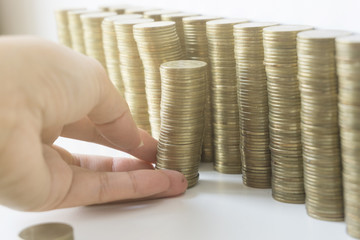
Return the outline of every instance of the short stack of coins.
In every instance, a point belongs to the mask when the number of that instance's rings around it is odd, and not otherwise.
[[[85,47],[87,55],[94,58],[100,62],[105,69],[106,67],[106,63],[103,46],[102,29],[101,25],[104,18],[117,15],[116,13],[110,12],[99,12],[101,13],[85,14],[80,16],[83,25],[84,37]]]
[[[101,11],[91,10],[76,10],[74,11],[68,11],[68,19],[69,29],[71,37],[72,47],[74,50],[84,54],[86,54],[84,39],[83,26],[80,17],[83,14],[87,14],[99,12]]]
[[[183,22],[183,18],[188,17],[194,16],[198,16],[200,14],[186,13],[174,13],[170,14],[163,14],[160,18],[164,21],[172,21],[176,23],[176,28],[177,34],[180,40],[182,50],[183,50],[185,54],[185,42],[184,31]]]
[[[145,71],[145,77],[146,93],[148,104],[151,129],[153,138],[158,139],[160,132],[160,112],[161,90],[161,79],[159,67],[163,63],[170,61],[179,60],[183,59],[184,55],[181,48],[179,39],[176,32],[175,23],[170,21],[158,21],[156,22],[146,23],[134,25],[134,35],[143,64]]]
[[[171,10],[157,10],[153,11],[149,11],[143,13],[145,14],[143,14],[144,18],[150,18],[154,20],[155,21],[161,21],[162,19],[162,17],[160,17],[164,14],[170,14],[179,13],[179,11]]]
[[[81,10],[85,10],[83,9],[60,9],[55,11],[55,17],[57,28],[57,33],[59,42],[64,45],[71,48],[72,46],[71,36],[70,34],[68,18],[68,12],[70,11]]]
[[[162,86],[161,113],[161,132],[158,147],[157,161],[156,168],[161,169],[170,169],[179,171],[183,173],[187,179],[189,188],[193,186],[198,182],[199,176],[198,171],[201,155],[202,144],[204,124],[204,115],[205,95],[206,91],[205,86],[207,74],[207,63],[195,60],[181,60],[179,61],[173,61],[162,64],[160,69],[161,73]]]
[[[269,146],[269,123],[268,118],[269,110],[268,108],[267,83],[266,73],[264,64],[263,29],[267,27],[277,25],[274,23],[269,23],[255,22],[251,23],[238,24],[234,26],[235,48],[235,52],[237,79],[237,83],[240,125],[240,146],[242,163],[243,183],[249,187],[262,188],[271,188],[271,156]]]
[[[220,19],[220,17],[198,16],[183,18],[184,33],[185,41],[186,59],[197,60],[207,62],[209,65],[208,46],[206,32],[206,22],[213,20]],[[213,162],[214,156],[213,144],[212,111],[210,90],[211,74],[210,69],[208,66],[208,76],[206,84],[206,93],[205,116],[205,123],[204,136],[202,158],[200,159],[204,162]]]
[[[237,19],[220,19],[220,20],[207,21],[206,25],[212,78],[211,87],[211,94],[214,136],[214,166],[216,170],[222,173],[241,173],[240,138],[239,116],[237,99],[236,76],[236,65],[234,53],[234,44],[233,27],[235,24],[248,22],[247,20]]]
[[[135,121],[139,127],[151,133],[148,110],[148,105],[146,97],[145,82],[144,70],[142,61],[140,57],[135,39],[133,33],[133,25],[142,23],[153,22],[153,19],[133,19],[129,20],[119,20],[114,22],[118,43],[120,62],[120,67],[125,90],[125,97]]]
[[[339,118],[341,141],[343,172],[344,199],[345,203],[345,218],[347,226],[347,231],[349,235],[356,238],[360,238],[360,150],[360,103],[359,99],[360,93],[360,35],[351,35],[353,36],[342,37],[336,39],[337,70],[339,79]]]
[[[304,184],[306,196],[306,207],[308,215],[315,218],[332,221],[342,221],[344,217],[343,204],[342,172],[341,165],[340,143],[338,121],[338,87],[336,70],[335,49],[335,38],[349,34],[343,31],[323,30],[312,30],[298,33],[297,38],[298,74],[301,97],[301,131],[303,150],[304,178]]]
[[[300,114],[301,108],[301,103],[299,85],[297,75],[298,71],[297,66],[297,48],[296,40],[298,32],[312,30],[312,26],[290,25],[267,27],[263,30],[264,42],[265,65],[267,74],[269,109],[270,144],[272,165],[272,194],[273,198],[279,201],[289,203],[305,203],[305,198],[301,136],[301,118]]]
[[[122,96],[124,96],[124,88],[120,68],[119,53],[117,44],[117,40],[114,25],[114,21],[125,19],[140,18],[143,16],[139,14],[124,14],[122,15],[118,15],[105,18],[102,23],[103,44],[105,59],[109,77],[112,82],[116,87]]]

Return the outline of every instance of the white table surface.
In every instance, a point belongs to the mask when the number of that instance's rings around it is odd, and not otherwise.
[[[157,240],[161,239],[180,240],[205,239],[209,240],[216,239],[227,240],[238,239],[249,240],[256,239],[301,240],[309,239],[318,240],[348,240],[353,239],[346,234],[346,227],[344,222],[327,222],[314,219],[306,215],[305,205],[286,204],[278,202],[272,199],[270,190],[265,190],[249,188],[242,184],[241,175],[230,175],[222,174],[212,171],[212,164],[201,164],[200,181],[198,185],[187,191],[184,195],[174,198],[128,203],[71,208],[39,213],[29,213],[16,211],[0,206],[0,239],[9,240],[16,239],[17,234],[23,229],[31,225],[46,222],[63,222],[73,226],[76,240],[106,240],[121,239],[126,240],[137,239]],[[74,152],[87,152],[111,155],[117,155],[117,152],[106,148],[64,139],[59,139],[58,144]]]

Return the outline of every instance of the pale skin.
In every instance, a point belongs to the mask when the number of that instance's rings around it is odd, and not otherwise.
[[[175,196],[183,193],[187,187],[186,179],[181,173],[169,170],[154,170],[152,165],[156,160],[157,141],[144,131],[137,128],[126,103],[109,80],[104,70],[97,61],[52,42],[33,37],[0,37],[0,44],[0,204],[22,211],[44,211],[54,209],[96,204],[125,200],[149,199]],[[132,154],[135,158],[118,158],[94,156],[74,155],[52,143],[60,136],[67,137],[105,145]]]

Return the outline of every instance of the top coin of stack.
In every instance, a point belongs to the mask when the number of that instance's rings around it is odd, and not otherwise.
[[[333,221],[342,221],[344,216],[343,209],[343,197],[341,170],[340,146],[337,110],[337,94],[338,90],[336,70],[335,51],[335,38],[337,37],[349,35],[349,32],[329,30],[312,30],[298,33],[297,38],[298,70],[301,98],[301,120],[304,169],[304,174],[307,212],[311,217]]]
[[[159,169],[168,169],[177,170],[183,173],[187,179],[189,188],[193,186],[197,183],[199,177],[198,170],[200,159],[204,125],[205,86],[207,71],[207,65],[205,62],[193,60],[180,60],[178,61],[173,61],[162,64],[160,69],[161,73],[162,86],[161,113],[161,132],[158,146],[157,163],[156,167]]]
[[[40,224],[32,226],[31,226],[23,230],[19,233],[19,238],[23,240],[35,240],[33,239],[40,240],[72,240],[74,239],[73,228],[69,225],[61,223],[42,223],[44,224]]]
[[[70,33],[68,19],[68,12],[70,11],[83,10],[85,10],[81,8],[79,9],[61,9],[55,10],[55,16],[57,27],[57,31],[59,42],[66,46],[71,48],[72,46],[71,36]]]
[[[183,18],[188,17],[194,16],[198,16],[200,14],[187,13],[183,13],[179,12],[181,13],[163,14],[160,18],[164,21],[174,21],[176,25],[176,28],[177,34],[180,40],[181,47],[185,54],[185,42],[184,33],[183,22]]]
[[[341,138],[344,195],[345,205],[345,218],[347,225],[347,232],[353,237],[360,238],[360,220],[359,216],[360,208],[360,163],[359,159],[360,151],[360,106],[359,102],[360,90],[360,35],[351,35],[353,36],[341,37],[336,39],[337,70],[339,78],[339,119]]]
[[[101,25],[104,18],[117,15],[116,13],[110,12],[102,12],[98,13],[86,14],[80,16],[83,25],[84,35],[85,46],[87,55],[96,59],[102,64],[105,69],[106,67],[106,63],[103,46],[102,34],[102,30]]]
[[[161,21],[162,19],[161,15],[162,16],[164,14],[170,14],[179,13],[179,11],[171,10],[157,10],[153,11],[148,11],[144,12],[144,18],[150,18],[155,20],[153,21]]]
[[[296,39],[299,32],[314,29],[310,26],[292,25],[283,25],[265,28],[263,32],[264,39],[265,61],[267,75],[269,107],[270,146],[271,150],[272,168],[272,194],[275,200],[290,203],[304,203],[305,199],[305,195],[303,173],[303,166],[301,136],[301,121],[300,116],[301,104],[299,86],[297,75],[297,60]]]
[[[242,163],[243,183],[248,186],[259,188],[271,188],[271,161],[269,144],[268,108],[267,87],[267,81],[265,68],[263,63],[264,59],[263,38],[262,34],[264,28],[278,24],[272,23],[253,22],[251,23],[238,24],[234,26],[235,48],[235,53],[237,76],[237,83],[240,125],[241,155]]]
[[[206,32],[206,22],[219,19],[222,17],[200,16],[195,16],[193,17],[189,17],[183,18],[183,22],[185,42],[185,47],[187,59],[204,61],[208,63],[208,66],[210,62],[208,54],[208,46]],[[206,93],[205,116],[205,125],[203,143],[203,149],[201,161],[205,162],[213,162],[214,157],[213,150],[213,140],[212,117],[210,93],[210,88],[211,76],[210,67],[208,67],[208,71],[208,75],[206,83]]]
[[[234,46],[233,25],[247,22],[247,20],[241,19],[220,19],[206,22],[209,51],[209,56],[211,64],[211,72],[212,76],[211,89],[211,96],[213,109],[214,149],[215,156],[214,165],[216,170],[223,173],[241,173],[240,139],[239,116],[237,100],[236,79],[236,64],[234,54]]]
[[[103,43],[104,53],[106,61],[107,70],[108,70],[109,77],[112,82],[116,87],[122,96],[124,95],[124,88],[121,76],[119,54],[114,26],[114,21],[127,19],[140,18],[143,16],[139,14],[125,14],[123,15],[119,15],[107,17],[103,20],[102,25]]]
[[[133,26],[142,23],[153,22],[153,19],[147,19],[139,19],[123,20],[119,20],[114,22],[118,43],[120,58],[120,65],[122,77],[125,89],[125,98],[128,104],[137,126],[145,130],[150,133],[151,129],[149,120],[148,107],[146,97],[145,82],[144,69],[133,33]]]
[[[148,103],[151,128],[153,137],[158,139],[160,132],[160,112],[161,90],[161,81],[159,68],[161,64],[170,61],[183,59],[184,55],[181,49],[180,42],[176,32],[175,23],[170,21],[157,21],[159,22],[146,23],[134,25],[134,35],[145,70],[145,74],[146,92]]]
[[[71,36],[72,48],[77,51],[81,53],[86,54],[84,39],[83,26],[80,17],[83,14],[87,14],[100,12],[101,11],[93,10],[76,10],[74,11],[68,11],[68,21],[70,34]]]
[[[126,14],[143,14],[148,11],[152,11],[161,10],[157,8],[143,7],[133,7],[131,8],[127,8],[125,11]]]

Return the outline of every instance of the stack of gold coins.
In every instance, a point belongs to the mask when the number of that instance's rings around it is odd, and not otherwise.
[[[74,11],[68,11],[68,21],[70,34],[71,36],[72,48],[77,51],[81,53],[86,54],[84,39],[83,26],[80,17],[83,14],[87,14],[99,12],[100,11],[92,10],[76,10]]]
[[[161,73],[162,87],[161,114],[161,132],[158,147],[157,162],[156,167],[159,169],[168,169],[177,170],[183,173],[187,179],[189,188],[197,183],[199,176],[198,171],[201,155],[202,142],[204,125],[204,115],[205,95],[206,91],[205,87],[207,72],[207,63],[195,60],[181,60],[179,61],[173,61],[162,64],[160,69]]]
[[[185,41],[184,32],[183,21],[182,19],[186,17],[197,16],[199,16],[199,14],[188,13],[184,13],[180,12],[181,13],[163,14],[160,18],[164,21],[172,21],[176,23],[176,28],[177,34],[180,40],[181,46],[185,54]]]
[[[159,68],[161,64],[170,61],[183,59],[184,55],[181,49],[180,42],[176,32],[175,23],[170,21],[157,21],[159,22],[146,23],[134,25],[134,35],[143,64],[145,71],[146,94],[148,103],[151,128],[152,134],[154,138],[158,139],[160,132],[160,112],[161,90],[161,80]]]
[[[347,225],[347,232],[353,237],[360,238],[360,163],[360,121],[360,101],[359,103],[360,89],[360,35],[353,35],[336,39],[337,70],[339,79],[339,119],[341,138],[344,195],[345,205],[345,218]]]
[[[301,105],[299,86],[297,75],[297,57],[296,42],[297,34],[302,31],[311,30],[312,26],[286,25],[270,27],[263,29],[264,43],[264,49],[268,88],[270,141],[272,168],[272,192],[273,198],[281,202],[294,203],[304,203],[305,199],[305,195],[303,173],[303,165],[301,135],[301,121],[300,117]]]
[[[337,99],[338,95],[338,89],[336,69],[335,50],[335,38],[349,34],[349,32],[328,30],[312,30],[298,33],[297,38],[298,68],[298,73],[301,98],[301,121],[304,169],[304,184],[306,196],[306,203],[307,213],[312,217],[324,220],[337,221],[342,221],[344,216],[343,207],[343,195],[341,171],[340,143],[338,121],[338,103]]]
[[[171,10],[157,10],[153,11],[148,11],[144,12],[144,18],[150,18],[154,20],[155,21],[161,21],[162,19],[161,15],[162,16],[164,14],[170,14],[179,13],[179,11]]]
[[[206,31],[206,22],[213,20],[219,19],[222,17],[200,16],[195,16],[193,17],[189,17],[183,18],[184,33],[185,41],[185,46],[187,59],[196,60],[207,62],[209,66],[209,61]],[[208,66],[208,76],[206,84],[206,93],[205,116],[205,123],[204,136],[202,158],[200,159],[204,162],[213,162],[214,157],[213,144],[212,114],[211,107],[210,90],[211,74]]]
[[[101,25],[104,18],[116,15],[116,13],[110,12],[99,12],[101,13],[84,14],[80,16],[83,25],[84,37],[85,47],[87,55],[96,59],[102,64],[105,69],[106,67],[106,63],[103,46],[102,34],[102,30]]]
[[[234,26],[235,47],[235,51],[237,78],[237,83],[240,124],[240,146],[242,163],[243,183],[248,186],[258,188],[271,188],[271,158],[269,146],[269,124],[268,117],[269,111],[268,107],[267,86],[267,81],[264,63],[263,35],[263,28],[276,25],[275,23],[269,23],[255,22],[251,23],[238,24]]]
[[[143,14],[148,11],[152,11],[161,10],[157,8],[143,7],[133,7],[131,8],[127,8],[125,11],[126,14]]]
[[[239,19],[220,19],[220,20],[207,21],[206,25],[212,78],[211,87],[211,91],[214,137],[214,151],[215,157],[214,162],[214,166],[217,171],[224,173],[241,173],[240,138],[239,116],[237,100],[236,79],[236,63],[234,53],[234,44],[233,27],[235,24],[248,22],[247,20]]]
[[[57,33],[59,42],[64,45],[71,48],[72,46],[71,36],[70,34],[68,18],[68,12],[70,11],[83,10],[85,9],[58,9],[60,10],[55,10],[55,18],[57,26]]]
[[[106,61],[107,70],[108,70],[109,77],[112,82],[116,87],[122,96],[124,95],[124,88],[120,68],[119,54],[117,40],[115,31],[114,26],[114,21],[127,19],[140,18],[143,16],[139,14],[122,14],[124,15],[119,15],[107,17],[103,20],[102,25],[103,43],[104,53]]]
[[[131,8],[131,6],[127,5],[115,5],[113,6],[109,6],[108,11],[113,12],[115,12],[117,14],[125,14],[126,9]]]
[[[105,12],[109,11],[110,6],[108,5],[102,5],[98,7],[100,10]]]
[[[127,100],[130,109],[135,121],[139,127],[151,133],[151,129],[149,120],[148,107],[146,96],[144,69],[133,33],[133,25],[148,22],[153,22],[153,19],[129,19],[127,20],[119,20],[114,22],[118,43],[120,58],[120,67],[125,90],[125,99]]]

